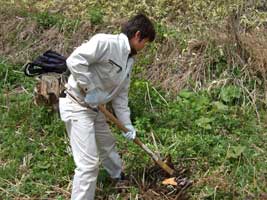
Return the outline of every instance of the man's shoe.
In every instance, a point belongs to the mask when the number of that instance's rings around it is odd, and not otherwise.
[[[129,188],[130,183],[129,181],[129,177],[125,175],[126,174],[122,172],[121,175],[121,177],[119,178],[112,179],[112,183],[113,181],[112,185],[114,185],[114,188],[119,189],[125,189]]]

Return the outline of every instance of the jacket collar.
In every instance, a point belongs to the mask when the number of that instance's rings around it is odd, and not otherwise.
[[[126,45],[126,50],[129,55],[131,51],[131,49],[128,37],[123,33],[120,33],[119,35],[122,39],[123,40],[125,45]]]

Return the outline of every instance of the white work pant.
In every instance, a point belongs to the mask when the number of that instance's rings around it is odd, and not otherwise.
[[[76,166],[73,183],[71,199],[74,200],[94,200],[96,185],[100,161],[112,178],[120,178],[122,167],[122,162],[118,154],[115,149],[115,140],[112,135],[103,113],[91,110],[82,106],[68,98],[60,98],[59,103],[61,119],[65,122],[68,135],[69,135],[74,161]]]

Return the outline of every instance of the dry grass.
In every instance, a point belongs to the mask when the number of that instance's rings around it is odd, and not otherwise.
[[[176,37],[165,37],[163,42],[157,43],[158,49],[150,65],[144,73],[144,76],[150,80],[153,84],[161,86],[166,91],[176,95],[181,90],[185,88],[190,88],[194,90],[205,88],[221,87],[229,83],[234,83],[243,88],[244,94],[249,96],[251,102],[255,103],[257,98],[267,102],[267,92],[264,92],[264,98],[259,89],[262,87],[267,91],[266,79],[267,61],[267,43],[266,28],[262,26],[247,30],[241,27],[240,18],[236,18],[234,14],[229,17],[224,19],[224,26],[216,27],[214,22],[210,24],[208,32],[203,32],[201,37],[196,36],[188,40],[186,48],[179,47],[179,42]],[[36,22],[32,19],[14,16],[12,18],[1,15],[0,19],[2,22],[0,32],[0,54],[8,58],[11,63],[18,63],[23,64],[33,59],[32,56],[37,55],[49,49],[55,50],[66,56],[70,54],[73,49],[96,32],[111,32],[117,29],[124,19],[114,18],[110,18],[111,24],[105,27],[105,24],[100,26],[92,26],[88,20],[84,20],[72,31],[61,29],[55,26],[45,30],[41,29]],[[209,68],[211,66],[216,65],[215,56],[210,54],[209,48],[220,49],[227,60],[227,65],[222,73],[217,78]],[[236,78],[231,76],[231,70],[237,67],[243,72],[242,78],[237,80]],[[248,88],[245,82],[258,77],[261,82],[253,88]],[[166,20],[166,25],[173,25],[176,23],[171,14]],[[29,9],[25,3],[24,8]],[[78,5],[77,9],[82,9]],[[71,7],[73,10],[77,7]],[[158,18],[152,15],[152,18]],[[47,8],[40,8],[45,10]],[[62,3],[62,6],[66,4]]]
[[[257,29],[249,33],[245,33],[241,35],[241,39],[243,47],[248,52],[250,57],[249,56],[248,64],[251,73],[256,73],[254,74],[260,73],[264,79],[266,78],[267,66],[267,37],[266,30],[267,29],[263,28],[261,29]]]
[[[267,40],[266,27],[262,26],[257,26],[256,28],[247,30],[241,27],[239,19],[230,15],[225,21],[225,26],[220,26],[219,30],[216,26],[211,27],[210,32],[206,34],[206,39],[190,39],[185,50],[178,50],[178,42],[169,38],[164,41],[164,45],[156,55],[152,64],[145,73],[145,76],[155,84],[159,85],[167,91],[171,91],[173,94],[177,94],[181,89],[188,88],[195,90],[206,88],[210,89],[223,87],[228,84],[233,84],[241,88],[244,96],[247,96],[248,103],[252,104],[256,108],[256,102],[267,103],[267,85],[266,81],[267,63]],[[225,58],[226,62],[220,75],[215,75],[210,67],[217,67],[218,61],[216,61],[216,55],[211,54],[210,49],[214,49],[218,53]],[[237,77],[233,72],[237,69],[241,72],[241,76]],[[250,84],[254,81],[254,85]]]
[[[205,50],[207,46],[207,42],[194,39],[189,41],[187,49],[182,52],[177,48],[178,44],[174,40],[168,39],[160,52],[156,56],[153,62],[146,72],[146,76],[155,84],[160,85],[164,89],[172,93],[176,94],[182,89],[186,87],[190,86],[189,80],[196,83],[194,87],[198,88],[202,87],[205,80],[205,68],[207,60],[205,57]]]
[[[87,39],[95,32],[92,28],[90,23],[85,22],[81,23],[79,29],[73,31],[70,37],[66,37],[65,35],[68,30],[63,31],[59,29],[59,27],[54,26],[48,29],[43,29],[39,27],[37,23],[33,20],[28,18],[16,17],[9,19],[4,19],[3,16],[0,16],[0,20],[3,21],[2,26],[0,30],[0,54],[6,57],[11,63],[16,64],[21,63],[25,63],[33,59],[33,55],[37,55],[49,49],[52,49],[61,53],[66,56],[70,54],[75,46],[77,46]]]

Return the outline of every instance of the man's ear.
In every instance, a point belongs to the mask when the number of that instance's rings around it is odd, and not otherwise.
[[[137,39],[139,41],[141,41],[141,32],[139,31],[137,31],[134,36],[136,40]]]

